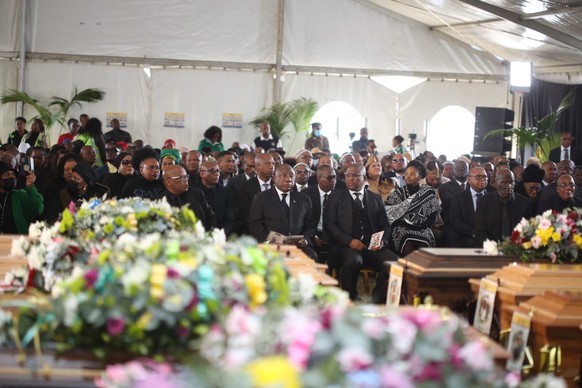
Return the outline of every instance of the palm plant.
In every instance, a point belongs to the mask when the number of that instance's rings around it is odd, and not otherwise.
[[[47,106],[45,106],[25,92],[18,91],[13,89],[8,89],[7,94],[0,97],[0,103],[4,104],[9,103],[22,103],[27,104],[36,110],[38,114],[31,119],[33,120],[38,118],[43,121],[48,136],[50,136],[50,129],[56,125],[60,125],[61,129],[66,125],[67,116],[70,109],[74,107],[80,107],[85,103],[92,103],[103,100],[105,92],[99,89],[91,88],[79,91],[75,87],[73,95],[70,100],[59,97],[53,96]],[[50,139],[48,141],[50,145]]]
[[[308,131],[311,119],[318,109],[318,103],[314,100],[309,98],[301,97],[301,98],[288,102],[279,103],[263,109],[254,119],[248,123],[254,127],[259,127],[264,122],[269,122],[272,133],[281,138],[287,134],[285,130],[290,124],[294,130],[291,146],[291,150],[297,136]]]
[[[552,149],[560,145],[560,134],[555,132],[555,126],[559,118],[564,111],[569,108],[572,102],[571,94],[569,92],[561,101],[556,111],[552,111],[541,119],[537,121],[536,127],[521,127],[509,129],[500,129],[491,132],[484,137],[484,140],[492,136],[515,136],[518,148],[521,154],[528,146],[533,148],[537,157],[543,162],[549,160],[549,154]]]

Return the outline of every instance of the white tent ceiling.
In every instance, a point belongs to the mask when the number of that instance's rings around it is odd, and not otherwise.
[[[350,101],[367,120],[373,136],[387,143],[397,130],[395,122],[404,123],[403,133],[425,127],[431,116],[445,102],[460,105],[473,112],[476,105],[511,107],[507,92],[508,60],[533,61],[536,77],[574,82],[582,78],[582,52],[578,43],[581,32],[579,7],[566,1],[502,1],[488,2],[506,10],[503,15],[494,14],[476,0],[323,0],[100,0],[1,0],[0,5],[0,59],[0,89],[16,88],[19,78],[17,71],[23,25],[26,37],[25,49],[27,62],[23,72],[24,90],[41,99],[56,95],[66,96],[72,88],[107,86],[107,101],[87,108],[89,113],[100,116],[112,111],[129,112],[130,126],[138,136],[155,142],[173,135],[192,143],[208,125],[218,122],[221,112],[242,112],[246,121],[271,102],[302,97],[316,97],[320,105],[336,100]],[[387,80],[388,76],[409,76],[426,78],[429,82],[408,92],[381,91],[369,77]],[[195,128],[194,133],[159,132],[163,122],[159,116],[165,112],[187,111],[187,128]],[[2,105],[0,115],[3,132],[12,126],[14,110]],[[246,123],[243,128],[225,135],[227,143],[239,135],[250,139],[253,133]],[[136,66],[152,68],[151,80]],[[26,10],[26,22],[22,23],[23,6]],[[114,65],[122,65],[126,69],[116,71]],[[466,83],[447,86],[447,81]],[[220,76],[225,70],[234,74]],[[431,106],[430,113],[426,109],[428,100]],[[530,8],[541,3],[543,8]]]

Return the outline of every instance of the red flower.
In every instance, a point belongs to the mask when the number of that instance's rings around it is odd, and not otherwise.
[[[119,318],[108,318],[107,321],[107,333],[113,336],[116,336],[120,334],[124,331],[125,325],[125,323],[123,319]]]
[[[522,243],[522,239],[519,231],[517,230],[513,230],[511,236],[511,241],[516,244],[520,244]]]
[[[97,269],[93,268],[94,269],[91,269],[83,275],[86,285],[89,288],[93,288],[94,285],[97,280],[99,275],[99,271]]]

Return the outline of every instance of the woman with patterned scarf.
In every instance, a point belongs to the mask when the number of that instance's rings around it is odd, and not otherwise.
[[[414,160],[408,164],[404,178],[406,185],[397,188],[388,200],[386,207],[387,215],[392,228],[392,238],[396,252],[403,257],[422,247],[435,247],[435,238],[431,229],[437,219],[441,209],[438,204],[434,189],[429,186],[420,186],[421,179],[426,177],[426,168],[421,162]]]

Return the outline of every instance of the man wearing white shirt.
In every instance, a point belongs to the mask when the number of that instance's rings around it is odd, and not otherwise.
[[[465,248],[478,247],[478,244],[475,238],[474,220],[478,199],[486,193],[485,187],[487,186],[487,172],[481,167],[478,166],[471,169],[467,180],[470,188],[456,195],[451,199],[450,208],[450,216],[448,222],[452,223],[451,233],[449,241],[452,247],[461,247]]]
[[[325,257],[320,253],[328,250],[328,237],[324,235],[323,218],[323,212],[327,204],[328,199],[335,187],[337,180],[336,172],[330,165],[320,165],[317,170],[317,184],[310,186],[301,192],[303,194],[308,196],[311,200],[313,207],[312,212],[317,224],[314,242],[314,246],[320,260],[324,261]]]
[[[303,163],[297,163],[293,168],[296,177],[295,180],[295,189],[300,192],[301,192],[308,187],[308,181],[311,174],[311,169],[307,164]]]
[[[267,122],[263,122],[260,129],[261,133],[259,137],[255,138],[253,142],[254,142],[255,148],[262,148],[266,153],[270,149],[278,148],[282,148],[282,144],[280,140],[277,136],[272,134],[271,131],[270,124]]]
[[[560,141],[561,143],[560,147],[551,150],[549,155],[549,159],[555,163],[558,163],[563,160],[572,160],[576,164],[580,163],[580,158],[578,154],[576,149],[573,147],[572,142],[573,138],[571,133],[569,131],[565,131],[561,133]]]

